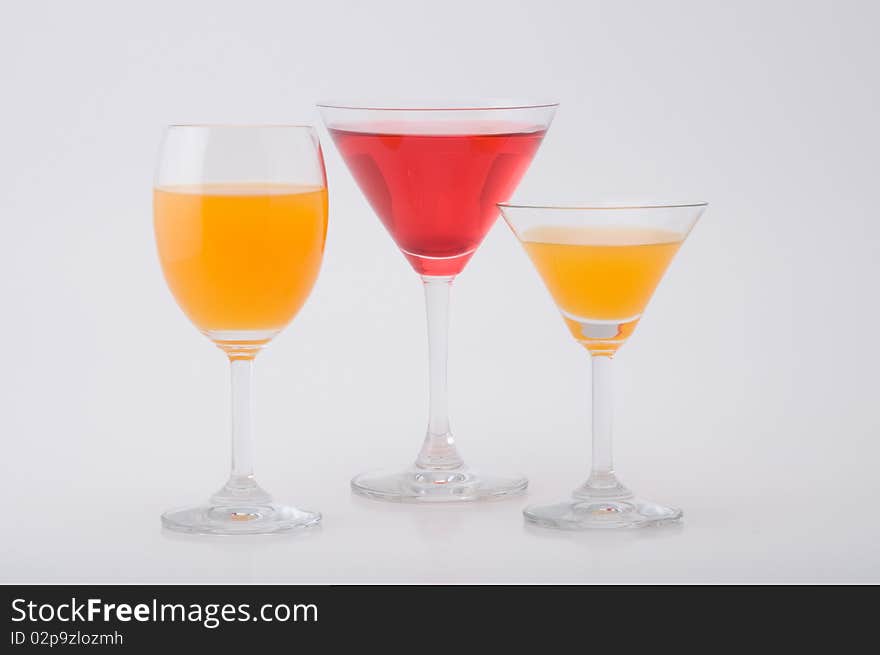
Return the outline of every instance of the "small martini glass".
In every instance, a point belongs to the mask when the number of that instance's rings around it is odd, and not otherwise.
[[[572,498],[555,504],[526,507],[524,514],[528,522],[547,527],[571,530],[649,526],[675,521],[682,517],[682,510],[638,498],[618,479],[612,464],[612,359],[634,331],[663,274],[705,208],[705,202],[661,203],[623,203],[539,204],[500,203],[502,215],[520,241],[560,311],[571,334],[592,356],[592,467],[588,480],[575,490]]]

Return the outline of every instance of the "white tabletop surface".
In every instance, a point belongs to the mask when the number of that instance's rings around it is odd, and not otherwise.
[[[412,29],[424,16],[411,2],[335,3],[213,2],[19,3],[0,24],[0,79],[4,79],[0,152],[2,411],[0,582],[605,582],[880,581],[878,365],[880,251],[876,154],[879,150],[877,3],[679,3],[535,2],[437,3],[430,32]],[[427,412],[425,332],[420,284],[373,214],[322,130],[331,198],[330,229],[322,275],[305,309],[257,363],[257,477],[277,498],[324,512],[322,528],[286,537],[209,539],[163,534],[158,514],[168,507],[201,500],[222,483],[228,466],[228,383],[222,356],[189,325],[165,287],[153,246],[150,200],[152,170],[164,124],[180,122],[318,122],[313,102],[326,97],[476,97],[520,94],[561,99],[558,116],[519,191],[523,196],[565,199],[630,191],[707,199],[711,206],[675,260],[636,333],[617,358],[616,464],[624,481],[644,496],[685,508],[682,526],[620,533],[561,533],[524,527],[523,504],[560,499],[585,478],[588,465],[588,359],[571,340],[534,271],[503,222],[495,226],[453,290],[450,362],[452,424],[466,459],[479,468],[525,471],[531,480],[530,497],[469,507],[389,505],[352,497],[347,480],[361,469],[408,465],[419,447]]]

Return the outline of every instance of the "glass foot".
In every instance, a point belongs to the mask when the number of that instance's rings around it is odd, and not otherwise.
[[[527,489],[528,481],[524,476],[500,476],[483,474],[464,467],[450,470],[424,469],[413,468],[400,472],[387,472],[383,471],[362,473],[351,480],[351,487],[354,493],[374,499],[399,502],[447,502],[488,500],[502,498],[523,493]]]
[[[271,502],[255,504],[219,505],[214,503],[172,510],[164,513],[161,518],[163,527],[173,531],[195,534],[228,535],[257,534],[274,534],[317,525],[321,520],[321,514]]]
[[[681,519],[683,513],[681,509],[660,505],[631,496],[630,497],[613,499],[597,497],[591,498],[576,497],[571,500],[549,505],[528,506],[523,513],[528,522],[544,527],[566,530],[576,530],[616,528],[629,528],[655,526],[673,522]]]

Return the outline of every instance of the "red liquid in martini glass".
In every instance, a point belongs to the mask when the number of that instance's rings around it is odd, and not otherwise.
[[[437,122],[409,125],[370,126],[371,131],[334,127],[329,132],[360,187],[396,243],[417,273],[427,276],[453,276],[460,273],[498,217],[496,203],[506,200],[514,191],[544,137],[546,129],[509,123],[447,124]]]

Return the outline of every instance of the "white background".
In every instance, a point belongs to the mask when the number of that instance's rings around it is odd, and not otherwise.
[[[0,33],[0,329],[3,343],[0,577],[1,581],[301,581],[305,582],[880,581],[878,366],[880,216],[878,212],[880,5],[873,2],[476,2],[226,2],[5,2]],[[526,529],[519,512],[528,499],[457,508],[388,505],[351,497],[347,479],[364,468],[407,465],[418,451],[426,416],[426,340],[420,283],[372,213],[328,139],[324,140],[331,196],[330,232],[322,276],[301,315],[257,362],[258,478],[278,498],[324,512],[323,528],[293,537],[209,539],[164,534],[157,518],[168,507],[203,499],[224,481],[228,465],[228,380],[224,358],[183,317],[162,280],[153,243],[150,188],[162,126],[174,122],[319,122],[313,103],[323,97],[552,97],[563,105],[518,195],[567,199],[630,191],[707,199],[711,206],[674,263],[633,339],[618,356],[616,466],[627,483],[646,496],[685,508],[682,526],[648,531],[570,534]],[[588,462],[588,366],[507,227],[500,220],[453,289],[450,373],[453,426],[467,460],[479,466],[528,472],[533,502],[560,498],[585,478]]]

